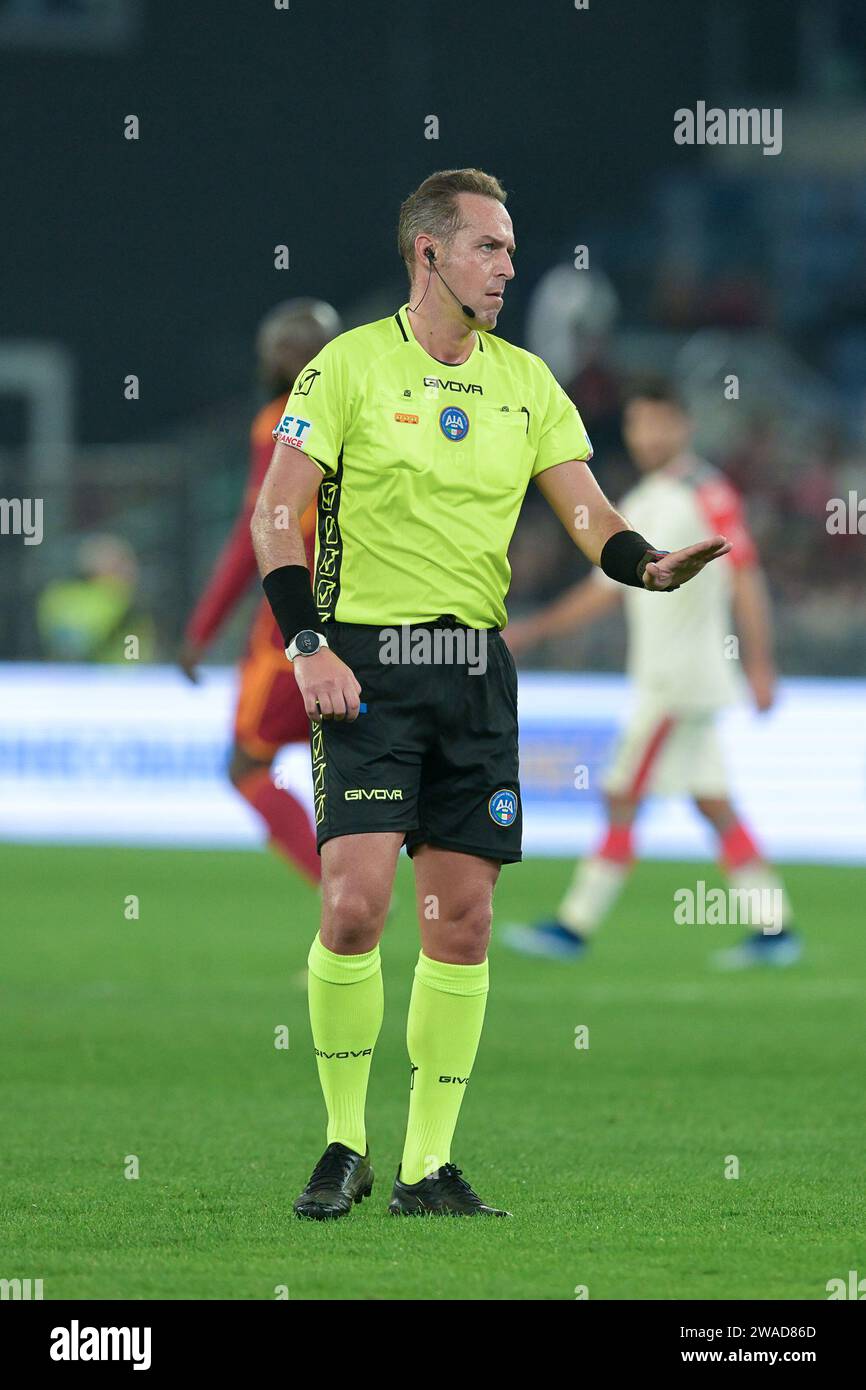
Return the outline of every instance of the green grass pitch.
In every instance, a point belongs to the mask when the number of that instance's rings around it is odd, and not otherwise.
[[[317,924],[317,897],[267,854],[5,847],[0,852],[4,930],[0,948],[3,1154],[0,1277],[43,1278],[45,1299],[272,1299],[281,1285],[292,1299],[573,1299],[579,1285],[594,1299],[824,1299],[827,1279],[866,1272],[863,1189],[866,939],[862,870],[791,866],[785,876],[808,947],[804,962],[790,970],[718,976],[706,967],[710,950],[739,938],[738,928],[674,926],[673,889],[717,874],[701,865],[641,865],[588,960],[565,966],[520,959],[493,942],[487,1023],[452,1155],[483,1197],[513,1211],[511,1221],[394,1219],[385,1211],[401,1148],[408,1092],[405,1015],[418,943],[410,865],[400,860],[397,907],[382,942],[387,1013],[370,1080],[368,1127],[376,1177],[372,1198],[339,1223],[301,1223],[290,1207],[324,1145],[324,1117],[309,1036],[303,978],[307,949]],[[565,860],[533,860],[502,870],[495,920],[530,919],[551,910],[571,871]],[[125,919],[125,898],[139,897],[139,920]],[[291,1030],[288,1051],[273,1046],[280,1024]],[[727,1156],[739,1159],[740,1178],[724,1178]],[[589,1028],[589,1048],[573,1046],[578,1025]],[[141,1165],[137,1180],[123,1176],[129,1154]]]

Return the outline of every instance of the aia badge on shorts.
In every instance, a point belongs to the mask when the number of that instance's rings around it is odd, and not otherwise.
[[[491,819],[498,825],[505,827],[510,826],[515,820],[517,813],[517,794],[509,789],[500,789],[491,796],[488,803],[488,809]]]
[[[450,405],[443,408],[439,417],[440,428],[446,438],[454,442],[459,442],[465,438],[469,430],[469,419],[466,413],[458,407]]]

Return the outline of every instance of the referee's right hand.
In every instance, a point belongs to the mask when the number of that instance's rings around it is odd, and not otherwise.
[[[329,648],[322,648],[311,656],[298,656],[292,663],[297,683],[303,698],[307,714],[314,721],[329,719],[353,721],[359,716],[361,687],[350,668]]]

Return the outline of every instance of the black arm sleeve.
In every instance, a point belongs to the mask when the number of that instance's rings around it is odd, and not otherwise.
[[[321,625],[317,609],[313,599],[309,569],[304,565],[285,565],[272,570],[262,579],[262,586],[287,648],[298,632],[306,629],[318,630]]]
[[[647,563],[660,558],[670,552],[656,549],[641,534],[631,530],[623,530],[609,537],[602,549],[599,561],[600,568],[611,578],[621,583],[644,589],[643,574]],[[681,586],[674,585],[661,592],[671,592]]]

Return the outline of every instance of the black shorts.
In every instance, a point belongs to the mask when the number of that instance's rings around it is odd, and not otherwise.
[[[324,627],[330,646],[357,676],[365,709],[354,722],[326,720],[313,724],[311,741],[317,847],[337,836],[371,832],[404,832],[409,855],[421,843],[512,863],[521,860],[522,821],[518,767],[517,677],[513,658],[498,630],[469,629],[447,617],[401,629],[332,622]],[[386,661],[382,638],[384,633],[400,634],[399,644]],[[404,659],[413,652],[422,659],[418,664]]]

